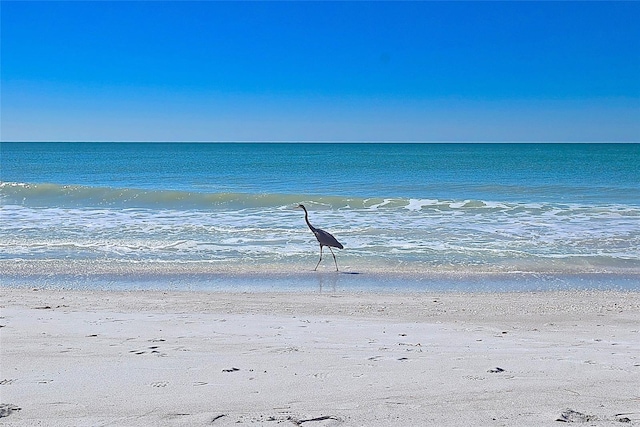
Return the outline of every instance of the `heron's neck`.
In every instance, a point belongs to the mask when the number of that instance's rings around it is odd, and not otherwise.
[[[308,226],[311,230],[311,231],[315,231],[315,229],[311,224],[309,221],[308,217],[308,213],[306,209],[306,208],[304,209],[305,213],[305,220]]]

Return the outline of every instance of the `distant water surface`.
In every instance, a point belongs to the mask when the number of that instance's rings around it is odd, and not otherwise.
[[[640,289],[640,144],[369,144],[15,143],[2,143],[0,181],[1,220],[0,231],[0,276],[3,284],[82,287],[220,289],[302,289],[326,286],[337,289],[488,290],[515,290],[573,288]],[[343,274],[334,274],[330,253],[316,273],[310,272],[318,258],[318,245],[304,222],[303,212],[293,207],[300,203],[307,204],[312,223],[333,233],[346,247],[336,253]]]

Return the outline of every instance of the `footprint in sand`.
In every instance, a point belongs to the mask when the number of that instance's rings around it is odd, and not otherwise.
[[[317,379],[325,379],[330,375],[326,372],[318,372],[320,373],[315,373],[311,375],[310,376]]]
[[[9,416],[13,412],[21,410],[21,408],[15,405],[11,404],[0,404],[0,418]]]
[[[291,418],[287,421],[291,421],[294,425],[301,426],[306,423],[312,423],[315,425],[332,425],[341,424],[342,420],[339,417],[327,415],[328,416],[321,416],[302,419]],[[329,423],[323,423],[323,421],[327,421]]]
[[[160,348],[157,346],[151,346],[144,350],[130,350],[129,353],[132,353],[137,355],[150,354],[161,357],[164,357],[168,355],[158,350]]]
[[[160,381],[158,382],[154,382],[150,384],[152,387],[157,388],[162,388],[168,386],[169,383],[166,381]]]
[[[486,379],[485,377],[469,375],[466,375],[462,377],[464,379],[474,381],[483,381]]]

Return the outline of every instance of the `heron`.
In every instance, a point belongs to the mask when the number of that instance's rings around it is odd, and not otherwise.
[[[308,216],[308,212],[305,206],[300,204],[296,207],[303,209],[305,213],[305,220],[308,226],[315,236],[318,241],[320,245],[320,258],[314,270],[315,272],[322,259],[323,247],[325,246],[329,248],[333,257],[336,268],[336,271],[339,271],[336,258],[331,248],[335,247],[339,249],[343,249],[343,245],[331,234],[328,232],[318,228],[315,228],[309,221]]]

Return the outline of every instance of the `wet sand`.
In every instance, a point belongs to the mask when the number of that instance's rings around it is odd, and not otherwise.
[[[315,293],[263,293],[42,290],[23,288],[0,288],[1,325],[0,424],[8,426],[152,426],[243,425],[364,426],[437,425],[530,426],[561,425],[558,420],[596,425],[640,425],[640,293],[597,291],[502,293]]]

